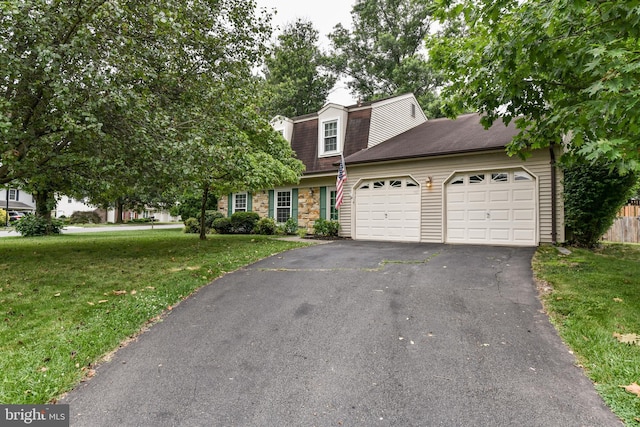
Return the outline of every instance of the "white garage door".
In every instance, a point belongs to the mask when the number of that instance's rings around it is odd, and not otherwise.
[[[534,177],[524,170],[508,171],[497,170],[455,175],[446,186],[447,213],[447,243],[495,244],[529,246],[536,246],[536,187]]]
[[[408,241],[418,242],[420,238],[420,186],[413,179],[405,177],[369,180],[362,182],[356,190],[356,199],[355,238],[363,240]]]

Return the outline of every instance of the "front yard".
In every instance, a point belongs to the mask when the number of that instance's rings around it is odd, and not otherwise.
[[[0,399],[1,404],[45,403],[71,388],[84,377],[92,375],[92,368],[103,355],[118,347],[121,342],[135,334],[146,324],[158,320],[160,315],[197,289],[223,274],[275,253],[296,247],[303,244],[260,236],[212,236],[201,242],[195,234],[184,234],[177,229],[131,232],[110,232],[25,239],[18,237],[0,239],[0,369],[1,376]]]
[[[570,248],[571,254],[565,256],[549,245],[539,249],[534,259],[534,270],[542,286],[550,285],[543,297],[545,307],[563,340],[568,344],[606,402],[628,426],[640,426],[640,396],[633,393],[636,387],[623,388],[640,383],[640,245],[605,244],[600,250],[592,251]]]

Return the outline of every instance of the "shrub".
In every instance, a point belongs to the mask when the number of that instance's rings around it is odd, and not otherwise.
[[[206,211],[205,212],[205,226],[207,230],[209,230],[213,228],[213,224],[216,219],[223,218],[224,216],[223,214],[217,211],[213,210],[208,210]],[[200,218],[200,214],[198,214],[197,218],[199,219]]]
[[[5,226],[7,222],[7,213],[4,209],[0,209],[0,226]]]
[[[621,177],[617,172],[612,170],[608,164],[593,164],[584,160],[564,167],[564,198],[565,224],[568,230],[569,241],[583,247],[590,248],[596,246],[601,237],[611,226],[619,209],[633,193],[638,176],[630,173]]]
[[[271,218],[261,218],[256,224],[253,231],[256,234],[267,235],[271,235],[275,234],[277,227],[275,220]]]
[[[63,226],[63,221],[53,218],[48,219],[34,215],[27,215],[15,223],[15,228],[22,236],[26,237],[41,236],[55,234],[60,234]]]
[[[245,234],[251,234],[255,226],[259,219],[259,215],[255,212],[235,212],[231,217],[231,224],[234,233]]]
[[[102,222],[102,220],[99,214],[93,211],[76,211],[69,217],[69,224],[98,224]]]
[[[192,217],[187,219],[184,222],[185,228],[184,226],[184,231],[185,233],[194,234],[199,234],[200,232],[200,223],[198,219]]]
[[[232,224],[230,218],[222,217],[223,218],[218,218],[213,221],[213,229],[219,234],[231,234],[233,230]]]
[[[285,223],[280,226],[284,234],[289,235],[293,235],[297,234],[298,228],[297,222],[294,218],[290,217]]]
[[[339,231],[340,225],[338,221],[328,221],[322,218],[320,218],[314,222],[314,235],[318,237],[337,237]]]

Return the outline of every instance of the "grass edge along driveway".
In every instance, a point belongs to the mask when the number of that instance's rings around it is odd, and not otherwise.
[[[603,244],[601,248],[592,251],[570,247],[571,254],[563,255],[553,246],[541,246],[534,257],[533,264],[534,272],[539,283],[544,289],[541,296],[545,309],[564,342],[570,347],[608,406],[629,426],[640,426],[640,397],[623,387],[640,383],[640,341],[628,342],[640,337],[640,245],[620,244]]]
[[[205,241],[200,241],[197,235],[185,234],[180,229],[65,235],[36,238],[13,237],[0,239],[0,369],[1,375],[0,404],[27,404],[46,403],[72,388],[84,378],[92,376],[94,365],[128,338],[135,335],[147,324],[158,320],[162,314],[198,289],[224,274],[276,253],[306,245],[304,243],[281,240],[265,236],[230,236],[212,235]]]

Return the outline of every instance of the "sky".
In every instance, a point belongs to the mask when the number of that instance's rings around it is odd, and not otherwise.
[[[351,17],[350,13],[355,0],[273,0],[256,0],[259,9],[264,8],[270,10],[275,9],[277,13],[273,17],[273,25],[281,28],[299,18],[311,21],[319,32],[321,48],[326,50],[328,46],[327,34],[331,32],[336,24],[340,23],[348,29],[351,25]],[[345,105],[351,105],[356,102],[345,86],[345,82],[339,82],[329,96],[329,102]]]

